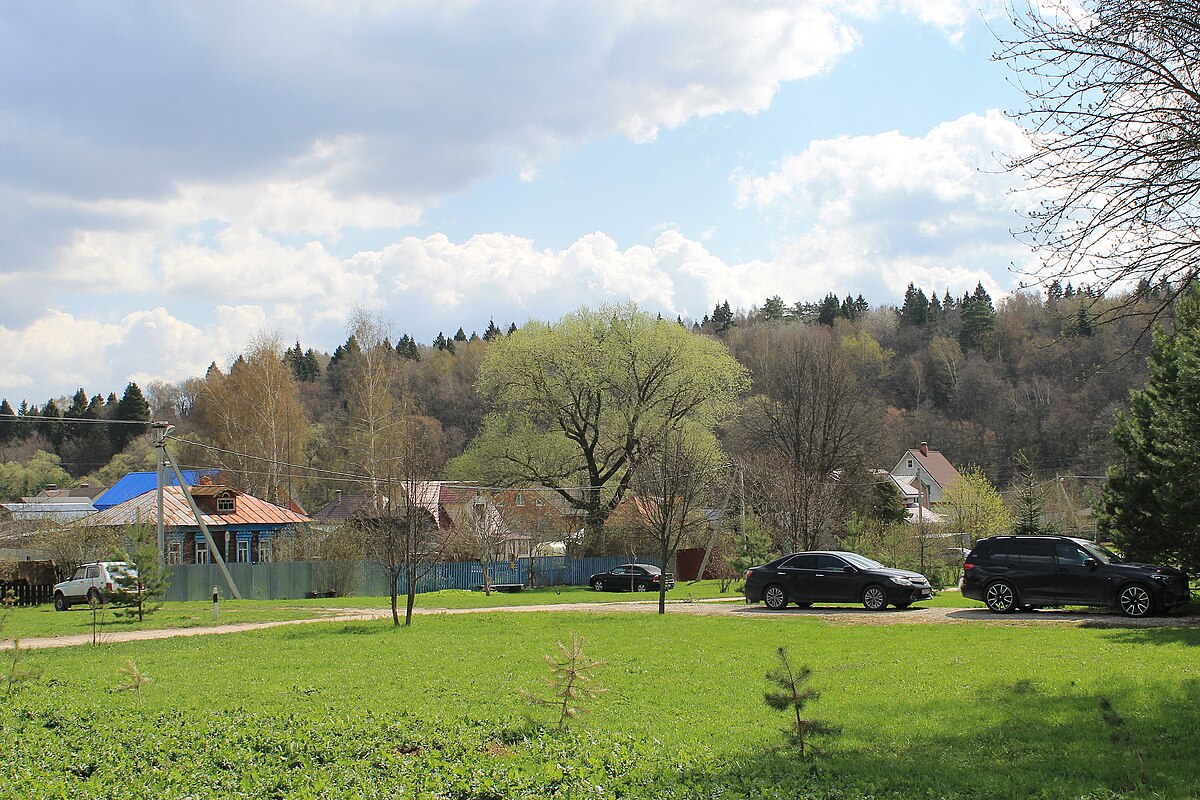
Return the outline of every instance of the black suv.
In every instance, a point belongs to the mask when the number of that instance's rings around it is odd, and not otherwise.
[[[962,595],[984,602],[992,612],[1003,613],[1046,606],[1080,605],[1116,608],[1128,617],[1141,617],[1171,610],[1190,601],[1188,575],[1175,568],[1127,562],[1100,545],[1084,540],[1060,536],[999,536],[978,541],[963,565]]]

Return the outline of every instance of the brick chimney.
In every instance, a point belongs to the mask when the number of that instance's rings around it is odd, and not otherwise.
[[[919,450],[922,456],[928,456],[929,450],[928,443],[923,441],[920,444]]]

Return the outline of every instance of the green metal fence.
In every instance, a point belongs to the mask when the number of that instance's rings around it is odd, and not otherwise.
[[[228,568],[244,599],[296,599],[317,595],[389,596],[389,580],[386,571],[376,563],[361,561],[305,561],[252,564],[228,564]],[[556,585],[585,585],[590,575],[629,561],[628,557],[609,556],[581,559],[558,557],[523,559],[516,562],[494,562],[488,566],[492,583],[547,586]],[[224,599],[231,595],[216,564],[174,566],[166,599],[173,601],[210,600],[215,587]],[[434,564],[417,584],[417,592],[426,592],[449,588],[476,589],[484,583],[481,565],[472,561]],[[406,593],[408,588],[402,578],[398,587],[399,592]],[[654,560],[638,559],[642,563],[654,563]]]

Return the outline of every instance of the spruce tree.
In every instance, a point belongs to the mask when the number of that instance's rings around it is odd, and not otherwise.
[[[114,452],[122,452],[130,441],[145,433],[148,429],[147,424],[124,424],[128,423],[148,423],[150,419],[150,406],[137,384],[131,382],[127,386],[123,395],[118,403],[113,419],[120,424],[110,425],[110,440]]]
[[[1110,468],[1103,489],[1098,519],[1102,531],[1116,542],[1125,556],[1134,560],[1177,563],[1194,574],[1200,567],[1200,286],[1194,285],[1178,301],[1173,330],[1157,325],[1148,362],[1149,377],[1144,387],[1131,393],[1128,410],[1118,413],[1112,436],[1123,457],[1121,463]]]
[[[925,325],[928,320],[929,300],[923,291],[910,282],[906,290],[900,316],[900,324],[916,327]]]
[[[21,423],[16,421],[16,413],[6,398],[0,401],[0,444],[6,444],[17,440],[20,436],[18,427]]]
[[[118,574],[115,578],[113,604],[129,616],[136,616],[139,621],[160,608],[169,585],[171,570],[164,562],[158,548],[155,528],[145,524],[134,524],[125,529],[126,547],[116,553],[116,559],[129,565],[129,571]]]
[[[829,292],[821,302],[817,317],[817,323],[831,328],[839,315],[841,308],[841,303],[835,294]]]

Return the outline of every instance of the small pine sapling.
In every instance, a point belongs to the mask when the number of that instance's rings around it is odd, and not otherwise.
[[[808,741],[811,735],[832,735],[840,732],[840,728],[829,725],[822,721],[802,718],[802,710],[806,704],[819,698],[819,692],[811,688],[801,688],[811,675],[811,669],[806,666],[794,668],[785,648],[781,647],[777,651],[779,665],[766,674],[767,679],[778,687],[765,693],[764,700],[770,707],[783,712],[792,711],[795,719],[784,729],[790,740],[798,747],[800,756],[816,755],[821,752]]]
[[[117,554],[117,559],[126,563],[129,567],[115,576],[113,604],[123,608],[126,615],[136,616],[139,622],[160,608],[169,585],[171,570],[164,562],[158,548],[155,530],[149,525],[135,524],[128,527],[125,533],[129,546]]]
[[[574,719],[590,710],[579,703],[579,699],[593,699],[608,691],[595,683],[594,671],[606,663],[602,660],[593,660],[586,656],[583,650],[583,640],[573,633],[569,647],[560,642],[555,642],[560,651],[558,655],[550,654],[543,656],[550,668],[551,675],[543,679],[543,683],[554,690],[549,697],[544,697],[522,690],[521,694],[533,705],[555,708],[559,711],[558,730],[563,730],[568,719]]]
[[[117,690],[136,693],[139,706],[143,704],[142,689],[154,680],[137,666],[131,658],[119,672],[122,679]]]

